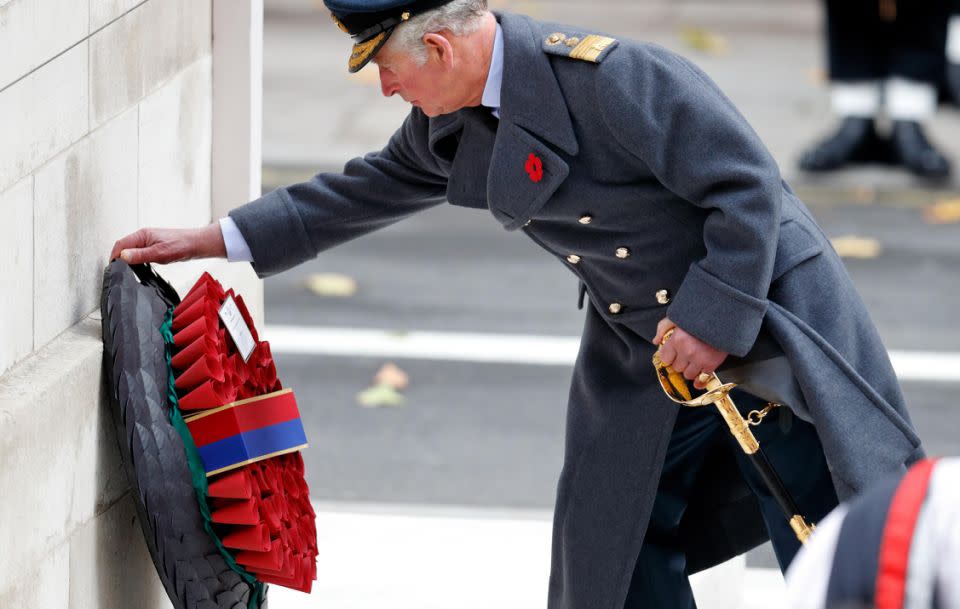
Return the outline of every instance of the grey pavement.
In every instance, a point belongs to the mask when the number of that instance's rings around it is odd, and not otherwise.
[[[675,0],[564,2],[498,1],[493,6],[663,44],[692,58],[716,79],[758,131],[830,237],[857,235],[878,239],[883,251],[874,259],[848,261],[848,268],[890,349],[960,351],[960,327],[955,320],[960,290],[960,225],[927,226],[922,210],[939,199],[955,196],[953,184],[932,187],[898,171],[872,167],[815,180],[793,170],[798,152],[831,126],[820,65],[819,2],[795,0],[689,2]],[[362,409],[354,401],[385,359],[277,355],[283,383],[296,389],[312,447],[306,452],[308,480],[315,500],[550,509],[561,459],[569,367],[413,361],[396,361],[412,378],[405,406],[393,409]],[[568,271],[519,232],[507,234],[487,212],[442,206],[334,250],[266,282],[267,323],[374,328],[577,336],[584,316],[576,307],[576,283]],[[264,57],[264,181],[267,188],[339,168],[352,156],[380,148],[408,111],[402,100],[382,98],[372,68],[350,77],[345,70],[349,41],[334,27],[319,0],[267,0]],[[920,432],[931,453],[959,454],[960,406],[949,401],[957,385],[909,382],[904,387]],[[340,272],[356,278],[359,290],[350,298],[322,298],[303,287],[308,274]],[[932,124],[932,135],[960,163],[960,113],[945,108]],[[684,43],[683,30],[698,26],[725,40],[725,53],[703,54]],[[750,553],[749,565],[774,566],[769,549]]]

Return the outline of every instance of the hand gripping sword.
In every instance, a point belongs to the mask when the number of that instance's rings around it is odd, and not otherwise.
[[[805,544],[815,526],[807,523],[806,519],[801,515],[798,507],[764,453],[749,426],[757,423],[777,404],[771,403],[761,411],[751,412],[748,419],[744,419],[740,414],[729,394],[737,385],[733,383],[722,383],[715,373],[709,373],[709,379],[705,382],[706,392],[693,396],[692,387],[684,376],[663,363],[660,358],[659,351],[653,355],[653,363],[661,386],[669,399],[678,404],[689,407],[700,407],[714,405],[728,426],[730,431],[771,492],[800,542]],[[666,343],[674,331],[669,330],[660,344]]]

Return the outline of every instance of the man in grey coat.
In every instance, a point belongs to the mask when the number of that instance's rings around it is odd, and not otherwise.
[[[663,396],[650,362],[666,331],[674,334],[660,349],[662,359],[697,384],[712,371],[743,384],[734,397],[745,411],[773,401],[784,402],[755,430],[806,517],[816,522],[841,500],[916,460],[923,453],[885,349],[839,258],[754,132],[716,85],[692,63],[661,48],[505,13],[488,13],[485,0],[326,0],[338,24],[356,43],[348,64],[353,72],[372,60],[378,65],[383,95],[399,95],[414,108],[383,150],[349,161],[343,171],[273,191],[207,227],[193,230],[143,229],[117,242],[113,254],[134,263],[226,255],[233,260],[249,260],[261,278],[286,270],[334,246],[441,203],[486,209],[507,229],[534,240],[573,273],[589,303],[568,406],[565,458],[557,489],[549,599],[550,609],[606,609],[695,606],[686,575],[714,565],[771,538],[783,569],[797,552],[798,542],[715,413],[678,408]]]

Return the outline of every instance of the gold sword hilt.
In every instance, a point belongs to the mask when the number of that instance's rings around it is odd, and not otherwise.
[[[729,394],[737,385],[733,383],[723,383],[715,373],[708,373],[705,385],[705,392],[695,397],[687,379],[661,361],[659,351],[653,355],[653,361],[661,386],[669,399],[676,403],[690,407],[700,407],[714,405],[727,424],[732,434],[746,454],[755,454],[759,449],[759,444],[749,428],[749,422],[741,416]],[[665,336],[661,344],[666,343],[672,333],[672,329]]]
[[[674,402],[685,406],[694,407],[708,406],[714,404],[727,397],[732,390],[738,386],[734,383],[722,383],[715,373],[709,373],[708,378],[705,383],[706,391],[694,397],[689,381],[670,366],[663,363],[658,349],[654,354],[652,360],[661,386],[668,398]],[[669,341],[675,329],[670,329],[665,334],[661,342],[661,347]]]
[[[663,363],[657,350],[652,359],[659,382],[667,397],[675,403],[689,407],[701,407],[713,404],[726,423],[731,433],[745,454],[759,457],[766,463],[766,458],[760,452],[759,443],[750,429],[751,424],[758,424],[770,410],[779,405],[771,403],[761,411],[752,411],[747,419],[742,416],[729,394],[738,385],[734,383],[723,383],[714,372],[701,374],[700,378],[705,386],[705,392],[695,396],[688,380],[670,366]],[[789,524],[799,541],[805,544],[816,527],[810,524],[794,509],[792,515],[788,516]],[[664,335],[661,346],[667,342],[674,332],[673,328]],[[791,498],[790,503],[795,507]]]

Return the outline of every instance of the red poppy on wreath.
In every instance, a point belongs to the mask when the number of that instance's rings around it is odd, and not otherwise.
[[[533,153],[530,153],[524,167],[530,178],[535,183],[539,182],[543,176],[543,165],[541,159]]]

